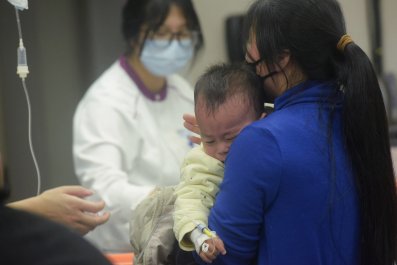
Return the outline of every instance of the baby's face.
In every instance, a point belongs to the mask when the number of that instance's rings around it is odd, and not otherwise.
[[[200,98],[196,108],[196,119],[201,132],[201,137],[205,152],[209,155],[223,162],[225,161],[228,152],[231,144],[233,141],[243,128],[257,119],[254,109],[249,105],[248,101],[242,99],[236,96],[229,99],[216,110],[215,113],[209,113]]]

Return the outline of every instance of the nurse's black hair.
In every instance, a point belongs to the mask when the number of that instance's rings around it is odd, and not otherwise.
[[[258,119],[259,119],[264,112],[264,91],[260,83],[260,79],[251,68],[244,64],[238,63],[231,64],[217,64],[209,67],[199,78],[195,85],[194,94],[195,108],[197,108],[197,103],[200,97],[204,100],[206,109],[209,114],[214,114],[220,106],[233,96],[238,96],[243,100],[247,100],[246,104],[254,109]]]
[[[356,43],[350,43],[341,51],[336,48],[339,41],[346,32],[344,18],[339,3],[335,0],[257,0],[252,5],[247,13],[246,37],[255,36],[260,58],[267,64],[274,67],[280,54],[286,50],[290,50],[291,58],[302,70],[309,80],[334,80],[337,86],[343,93],[343,113],[344,139],[354,172],[360,210],[360,231],[359,246],[360,264],[377,265],[394,265],[397,260],[397,208],[396,189],[390,147],[386,113],[381,92],[374,69],[368,57]]]
[[[203,46],[203,40],[201,28],[199,20],[191,0],[128,0],[122,10],[122,33],[124,38],[127,43],[127,53],[131,52],[133,48],[141,48],[138,44],[138,42],[142,29],[144,38],[145,40],[149,33],[157,31],[164,22],[169,12],[171,5],[176,5],[181,9],[187,22],[187,27],[189,30],[197,32],[197,41],[195,44],[195,53]],[[134,43],[133,47],[131,47],[131,43]]]

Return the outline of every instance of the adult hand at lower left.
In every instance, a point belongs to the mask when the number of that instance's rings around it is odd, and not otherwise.
[[[56,222],[60,223],[78,232],[83,235],[96,228],[95,227],[104,223],[109,219],[110,215],[109,213],[98,214],[104,208],[105,204],[103,201],[89,201],[84,198],[93,194],[93,192],[80,186],[63,186],[48,190],[35,197],[9,204],[9,206],[34,213]]]

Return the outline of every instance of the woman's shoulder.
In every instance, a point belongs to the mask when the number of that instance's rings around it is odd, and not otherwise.
[[[192,85],[189,83],[187,79],[183,77],[179,74],[174,74],[167,76],[167,81],[170,87],[171,86],[177,86],[175,87],[180,88],[184,89],[187,88],[192,89]]]
[[[188,99],[189,101],[193,101],[193,93],[194,91],[192,86],[185,78],[178,74],[174,74],[167,77],[167,82],[168,88],[171,92],[175,92],[175,94],[181,97]]]
[[[271,117],[273,114],[259,120],[255,121],[247,126],[242,130],[237,138],[233,144],[234,145],[240,146],[240,148],[246,149],[248,153],[252,151],[252,148],[257,149],[266,142],[266,145],[271,145],[275,148],[278,149],[280,138],[280,131],[283,131],[283,124],[273,117]]]
[[[118,61],[116,61],[106,70],[98,77],[90,87],[89,90],[102,91],[122,92],[123,91],[137,91],[131,88],[136,88],[136,85],[132,79],[128,75],[122,67]]]
[[[269,114],[260,120],[256,121],[251,124],[256,130],[265,130],[270,132],[274,132],[280,130],[284,130],[284,128],[288,128],[297,122],[303,119],[306,120],[306,115],[310,116],[313,114],[307,113],[302,116],[302,111],[295,109],[294,110],[288,109],[280,109]]]
[[[279,123],[279,119],[275,116],[278,116],[278,114],[273,113],[269,115],[252,123],[245,128],[246,129],[247,129],[254,132],[263,132],[270,133],[273,131],[273,127],[278,125],[277,124]]]
[[[85,94],[82,100],[80,106],[82,103],[87,104],[88,102],[93,103],[98,103],[106,105],[114,105],[120,107],[124,105],[123,102],[126,102],[129,106],[134,103],[139,95],[136,85],[128,76],[117,61],[113,64],[99,77],[92,84],[88,89]]]

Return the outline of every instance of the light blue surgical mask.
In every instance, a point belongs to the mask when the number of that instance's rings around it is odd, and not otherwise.
[[[193,47],[192,40],[188,39],[184,40],[175,40],[175,39],[170,42],[169,40],[146,40],[144,44],[140,59],[145,67],[153,74],[159,76],[166,76],[177,72],[187,65],[187,64],[193,55]]]

